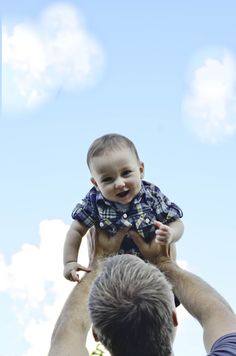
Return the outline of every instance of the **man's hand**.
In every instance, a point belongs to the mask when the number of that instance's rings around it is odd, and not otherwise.
[[[113,255],[118,253],[119,250],[124,237],[128,232],[130,228],[126,228],[122,229],[115,234],[114,236],[109,236],[104,230],[97,228],[93,227],[87,232],[88,242],[89,257],[91,264],[95,259],[99,258],[103,258],[107,256]]]
[[[149,243],[146,243],[142,237],[133,230],[129,232],[129,235],[137,246],[144,257],[150,262],[156,265],[161,269],[164,267],[164,264],[171,263],[175,261],[176,259],[176,253],[175,244],[161,244],[154,239]]]
[[[64,277],[69,280],[75,282],[79,282],[80,280],[79,275],[76,273],[80,271],[89,272],[91,271],[91,269],[83,266],[77,263],[72,261],[65,264],[64,269]]]

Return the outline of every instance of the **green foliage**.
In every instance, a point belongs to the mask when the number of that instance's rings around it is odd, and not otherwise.
[[[92,356],[104,356],[105,354],[104,352],[104,348],[101,343],[98,343],[96,347],[95,351],[94,351],[89,355]]]

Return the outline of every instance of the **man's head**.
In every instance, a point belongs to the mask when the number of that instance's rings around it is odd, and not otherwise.
[[[109,258],[105,261],[103,269],[94,282],[91,289],[89,297],[89,309],[95,335],[114,356],[128,356],[132,355],[141,356],[167,356],[171,355],[172,345],[174,334],[174,328],[177,324],[174,309],[173,293],[169,284],[162,273],[155,266],[146,263],[137,257],[130,255],[119,255]]]
[[[143,178],[144,170],[144,164],[140,160],[136,149],[133,143],[129,139],[124,136],[116,134],[107,134],[95,140],[89,148],[87,156],[87,163],[92,176],[91,181],[102,194],[108,200],[122,204],[129,204],[139,192],[141,188],[141,179]]]

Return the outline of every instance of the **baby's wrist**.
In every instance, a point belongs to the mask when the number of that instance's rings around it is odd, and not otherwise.
[[[69,264],[74,264],[75,263],[76,265],[77,261],[75,260],[68,260],[70,261],[65,261],[64,264],[64,266],[67,266]]]

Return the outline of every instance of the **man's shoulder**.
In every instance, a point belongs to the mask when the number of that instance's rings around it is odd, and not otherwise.
[[[230,333],[222,336],[217,340],[215,342],[212,347],[211,352],[207,355],[210,356],[236,356],[236,332],[234,333]]]

